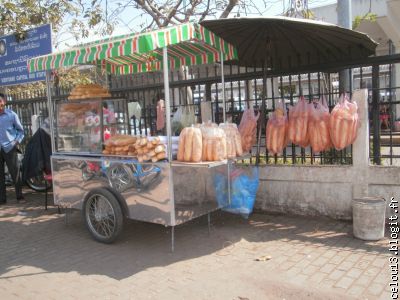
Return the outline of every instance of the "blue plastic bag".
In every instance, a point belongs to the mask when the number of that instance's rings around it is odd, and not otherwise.
[[[236,214],[239,214],[246,218],[252,213],[259,184],[259,172],[258,167],[235,167],[231,172],[230,181],[231,179],[231,201],[229,204],[228,185],[227,176],[224,174],[217,173],[214,178],[214,184],[217,201],[220,208],[224,211]]]

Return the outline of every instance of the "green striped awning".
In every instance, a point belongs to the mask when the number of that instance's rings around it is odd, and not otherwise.
[[[186,23],[172,27],[169,27],[154,31],[140,34],[125,35],[115,38],[110,38],[87,44],[62,52],[36,57],[28,60],[28,68],[29,72],[49,70],[83,64],[96,64],[100,66],[109,73],[114,74],[128,74],[141,72],[156,71],[162,70],[162,49],[168,46],[168,64],[170,69],[174,69],[184,65],[206,64],[211,63],[218,62],[222,60],[232,60],[238,58],[236,48],[208,30],[204,27],[195,23]]]

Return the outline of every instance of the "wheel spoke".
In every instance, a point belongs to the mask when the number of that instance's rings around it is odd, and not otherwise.
[[[94,195],[88,199],[87,211],[88,217],[88,224],[94,233],[100,237],[105,238],[110,238],[113,234],[116,228],[116,223],[114,210],[107,198],[101,195]]]

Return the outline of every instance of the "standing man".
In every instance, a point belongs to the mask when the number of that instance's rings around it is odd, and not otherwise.
[[[0,205],[6,203],[5,167],[5,163],[6,163],[10,174],[15,184],[15,189],[17,201],[22,201],[24,198],[22,194],[22,186],[20,176],[20,168],[17,154],[18,150],[18,146],[22,141],[24,137],[24,132],[18,116],[16,113],[9,109],[5,108],[6,102],[6,96],[0,92]]]

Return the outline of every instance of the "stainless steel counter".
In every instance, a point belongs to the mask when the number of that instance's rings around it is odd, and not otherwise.
[[[57,154],[52,156],[54,196],[55,205],[81,210],[86,197],[91,190],[98,188],[105,188],[111,191],[118,198],[126,216],[131,219],[172,226],[180,224],[202,215],[206,214],[219,208],[216,198],[216,191],[215,180],[216,176],[222,176],[227,179],[229,166],[228,161],[196,164],[184,164],[176,162],[138,163],[136,159],[130,158],[61,155]]]

